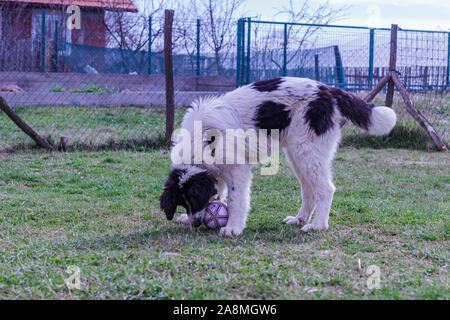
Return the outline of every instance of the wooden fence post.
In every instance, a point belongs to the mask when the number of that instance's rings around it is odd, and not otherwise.
[[[165,10],[164,35],[164,55],[165,71],[166,93],[166,126],[165,139],[168,146],[170,146],[172,134],[174,130],[174,82],[173,67],[172,44],[172,28],[173,24],[174,10]]]
[[[4,99],[0,95],[0,109],[23,131],[35,141],[37,145],[50,151],[54,151],[54,148],[45,140],[41,137],[26,123],[10,108]]]
[[[392,23],[391,28],[390,53],[389,70],[391,73],[396,71],[397,45],[397,35],[398,25]],[[388,82],[388,87],[386,97],[386,106],[391,107],[392,107],[395,86],[394,82],[391,78]]]

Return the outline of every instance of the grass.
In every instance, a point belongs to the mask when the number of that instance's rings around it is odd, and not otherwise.
[[[15,112],[36,131],[53,145],[58,145],[61,136],[69,136],[69,150],[136,149],[159,147],[163,145],[165,129],[165,109],[153,107],[142,108],[134,107],[113,107],[109,108],[81,107],[56,107],[28,108],[15,108]],[[33,149],[34,143],[4,114],[0,112],[0,151],[21,150]],[[184,110],[176,109],[177,126],[180,123]]]
[[[157,107],[123,107],[100,108],[96,107],[53,107],[33,108],[21,107],[15,109],[19,116],[53,145],[58,145],[61,136],[69,137],[69,150],[116,150],[120,149],[137,150],[159,147],[164,144],[165,120],[165,109]],[[396,126],[389,136],[385,137],[372,136],[351,124],[347,124],[343,130],[342,145],[358,148],[394,148],[431,151],[436,150],[433,142],[425,132],[407,113],[399,97],[395,96],[393,107],[398,115],[398,120]],[[448,143],[450,131],[446,129],[450,120],[448,95],[427,95],[414,94],[410,95],[418,108],[427,117],[443,140]],[[33,149],[34,143],[4,114],[0,112],[0,151],[26,150]],[[175,113],[176,127],[180,124],[185,108],[177,108]],[[377,106],[384,103],[381,93],[374,101]],[[104,90],[94,87],[89,87],[91,91]]]
[[[52,92],[58,92],[77,93],[114,93],[118,91],[115,89],[105,89],[99,88],[95,86],[89,86],[84,89],[79,89],[67,90],[59,86],[54,86],[51,91]]]
[[[33,152],[0,153],[0,299],[207,299],[449,299],[448,247],[449,243],[449,154],[409,150],[342,147],[334,160],[334,179],[337,189],[331,212],[330,229],[326,232],[301,233],[298,227],[282,225],[284,216],[295,214],[300,205],[299,186],[283,158],[280,172],[274,176],[259,176],[259,169],[255,168],[251,211],[246,229],[241,237],[230,239],[219,238],[217,231],[210,231],[203,227],[193,232],[177,223],[166,221],[157,203],[170,165],[167,150],[53,153]],[[69,290],[63,281],[70,276],[66,271],[69,266],[78,266],[81,271],[81,289]],[[367,288],[367,267],[377,265],[381,271],[381,288],[372,290]],[[358,258],[362,266],[358,270]]]

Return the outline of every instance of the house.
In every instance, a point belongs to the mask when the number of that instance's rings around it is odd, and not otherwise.
[[[45,71],[55,71],[55,45],[56,25],[58,25],[58,40],[69,43],[100,47],[105,47],[106,37],[105,11],[138,12],[132,0],[0,0],[0,71],[41,71],[43,63],[47,61]],[[80,7],[81,19],[80,29],[67,29],[67,20],[72,14],[67,12],[67,8],[72,5]],[[45,61],[42,60],[42,42],[45,42]],[[43,20],[45,24],[45,30],[43,26]]]

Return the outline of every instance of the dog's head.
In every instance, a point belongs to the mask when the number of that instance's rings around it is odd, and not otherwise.
[[[163,192],[159,199],[161,209],[165,212],[167,220],[172,220],[174,216],[177,206],[179,205],[185,208],[192,226],[196,227],[200,226],[203,221],[204,210],[207,206],[211,198],[217,193],[216,180],[207,170],[194,166],[179,166],[172,169],[165,184]]]

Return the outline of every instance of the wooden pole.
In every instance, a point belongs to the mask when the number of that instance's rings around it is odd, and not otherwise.
[[[50,151],[54,151],[54,148],[45,140],[41,137],[26,123],[10,108],[4,99],[0,95],[0,108],[17,126],[35,141],[37,145]]]
[[[386,84],[387,82],[391,80],[391,73],[389,70],[388,72],[385,77],[384,77],[379,81],[377,85],[364,99],[366,102],[370,102],[383,88]]]
[[[164,55],[165,71],[166,93],[166,128],[165,137],[167,145],[170,146],[172,134],[174,130],[174,84],[172,50],[172,31],[174,12],[173,10],[165,10],[164,35]]]
[[[390,53],[389,71],[392,73],[396,72],[397,46],[397,35],[398,25],[392,23],[391,28]],[[386,97],[386,106],[391,107],[393,102],[395,84],[391,78],[388,83],[388,87]]]
[[[432,126],[422,114],[421,112],[414,107],[410,99],[406,89],[403,85],[399,78],[397,74],[393,72],[391,76],[394,83],[401,95],[404,101],[407,110],[410,114],[423,128],[429,135],[435,143],[440,151],[447,151],[447,148],[443,141],[440,138]]]

